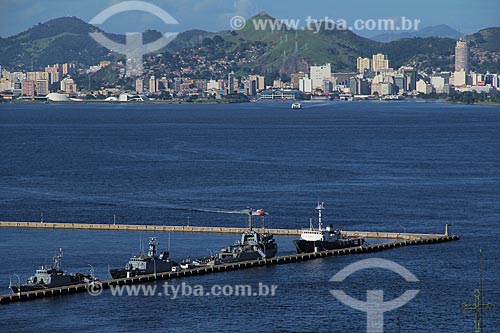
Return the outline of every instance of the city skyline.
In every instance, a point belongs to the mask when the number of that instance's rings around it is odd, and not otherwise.
[[[454,1],[446,0],[438,3],[428,0],[422,0],[416,8],[407,0],[408,6],[402,6],[401,1],[387,0],[383,6],[375,6],[367,0],[354,3],[323,1],[315,3],[314,7],[299,1],[289,1],[290,6],[283,8],[282,4],[273,2],[242,0],[221,1],[211,0],[201,2],[190,0],[191,5],[186,5],[186,0],[180,4],[171,0],[153,0],[148,2],[156,5],[168,12],[179,21],[179,25],[168,27],[159,19],[147,13],[134,12],[119,14],[101,26],[105,30],[118,33],[130,32],[130,18],[134,18],[134,32],[153,29],[163,32],[180,32],[192,29],[201,29],[209,31],[229,30],[231,17],[238,15],[248,18],[262,10],[279,19],[299,19],[305,22],[308,16],[320,20],[327,16],[333,19],[344,19],[351,22],[357,19],[376,19],[399,18],[403,16],[421,21],[420,28],[431,26],[446,24],[464,34],[470,34],[487,27],[498,26],[498,19],[496,14],[500,9],[500,3],[494,0],[482,0],[482,6],[472,6],[465,0]],[[24,31],[37,24],[62,16],[75,16],[87,22],[104,9],[121,1],[105,1],[91,0],[84,2],[75,1],[49,0],[32,4],[26,0],[3,0],[3,6],[8,9],[0,13],[0,37],[6,38]],[[368,37],[387,32],[378,30],[374,31],[356,30],[357,34]]]

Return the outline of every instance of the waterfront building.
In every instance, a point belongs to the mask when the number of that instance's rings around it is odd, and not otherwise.
[[[354,77],[350,79],[349,90],[352,95],[370,95],[371,93],[371,89],[370,82],[367,80],[361,77]]]
[[[227,87],[227,94],[233,94],[235,91],[235,75],[233,71],[232,71],[228,74]]]
[[[141,78],[137,78],[135,84],[135,89],[137,94],[142,94],[144,91],[144,80]]]
[[[453,75],[453,85],[457,87],[460,87],[470,85],[470,78],[466,71],[464,70],[460,70],[462,71],[455,71]]]
[[[265,90],[260,93],[260,99],[271,100],[284,100],[289,99],[287,100],[303,99],[303,95],[300,91],[296,90],[280,89],[271,89],[269,90]]]
[[[498,90],[500,86],[499,75],[497,74],[493,74],[487,73],[484,78],[486,86],[487,85],[489,85],[497,89]]]
[[[417,75],[418,73],[416,69],[412,67],[408,67],[404,66],[400,68],[400,73],[402,73],[405,78],[406,82],[405,92],[412,92],[416,90],[417,79]]]
[[[31,80],[23,80],[22,83],[22,95],[30,97],[34,97],[35,93],[35,81]]]
[[[42,79],[40,80],[36,80],[35,87],[35,92],[37,96],[45,96],[49,94],[49,81],[47,80]]]
[[[397,93],[402,94],[406,91],[406,86],[407,88],[406,82],[406,78],[404,75],[400,74],[396,74],[393,78],[395,87],[396,87]]]
[[[312,81],[312,90],[321,89],[322,89],[324,80],[332,80],[331,65],[332,64],[328,63],[322,66],[311,66],[310,71],[310,78]]]
[[[61,91],[62,91],[68,94],[76,93],[77,91],[77,87],[73,79],[69,78],[64,78],[66,79],[61,80],[60,85]]]
[[[299,82],[299,91],[306,93],[312,93],[312,80],[307,76],[305,77],[300,79]]]
[[[432,85],[428,83],[421,79],[416,83],[416,90],[418,93],[425,94],[431,94],[433,91]]]
[[[153,93],[157,93],[158,91],[158,82],[155,77],[156,76],[152,75],[149,80],[149,92]]]
[[[0,92],[8,91],[12,91],[13,87],[12,82],[6,78],[0,78]]]
[[[256,83],[256,91],[261,91],[266,89],[265,84],[265,77],[260,75],[250,75],[249,78],[250,81],[255,81]]]

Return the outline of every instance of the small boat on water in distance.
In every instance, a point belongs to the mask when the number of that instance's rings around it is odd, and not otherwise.
[[[74,285],[78,284],[89,283],[99,280],[92,275],[77,273],[74,274],[63,271],[61,267],[63,252],[61,248],[59,250],[59,254],[54,256],[52,265],[48,266],[41,266],[35,271],[35,275],[30,277],[25,284],[14,284],[10,282],[9,287],[13,293],[25,292],[45,289],[57,287]]]
[[[311,219],[309,228],[302,230],[300,239],[293,241],[297,251],[297,253],[306,253],[324,251],[350,247],[363,246],[365,239],[362,237],[349,237],[342,235],[341,230],[334,230],[332,224],[323,229],[322,224],[322,211],[324,208],[324,203],[322,202],[317,205],[316,210],[318,210],[318,229],[314,229],[312,223],[312,219]]]
[[[302,107],[300,103],[296,102],[295,104],[294,102],[291,106],[292,109],[301,109]]]

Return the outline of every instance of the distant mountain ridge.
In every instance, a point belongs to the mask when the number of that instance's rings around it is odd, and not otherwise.
[[[445,38],[458,39],[462,35],[458,31],[447,25],[441,25],[425,27],[417,31],[413,31],[392,33],[388,33],[380,34],[370,38],[375,41],[386,43],[402,39],[411,38],[425,38],[434,37]]]

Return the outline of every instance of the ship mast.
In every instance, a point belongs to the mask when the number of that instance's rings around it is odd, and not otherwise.
[[[253,214],[253,210],[251,209],[250,208],[247,212],[248,216],[248,227],[251,232],[253,229],[253,217],[252,219]]]
[[[157,242],[156,237],[151,237],[149,243],[148,253],[148,257],[152,258],[156,256],[156,250]]]
[[[459,307],[463,310],[468,310],[474,312],[474,325],[475,323],[474,333],[481,333],[483,328],[482,325],[482,310],[492,310],[494,306],[490,303],[486,304],[483,303],[483,290],[482,271],[483,267],[482,262],[483,258],[482,257],[482,249],[480,249],[480,284],[479,289],[475,289],[474,294],[474,303],[470,304],[463,304]]]
[[[318,210],[318,221],[319,231],[323,230],[322,229],[322,211],[324,208],[324,202],[318,202],[317,207],[316,205],[316,210]]]

